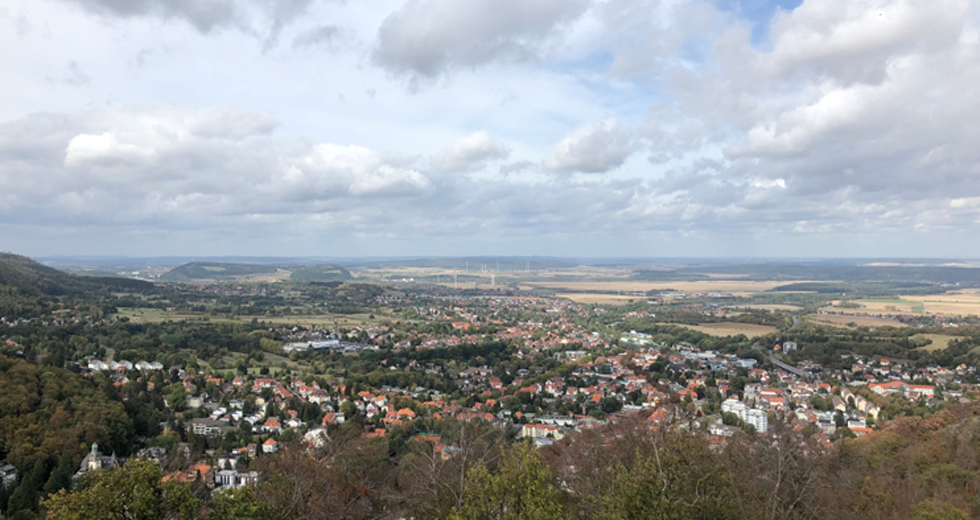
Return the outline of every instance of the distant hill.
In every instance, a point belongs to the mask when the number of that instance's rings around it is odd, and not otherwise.
[[[552,269],[559,269],[575,267],[580,264],[553,258],[543,257],[462,257],[458,258],[428,258],[393,260],[386,260],[367,262],[358,265],[365,268],[395,268],[404,267],[450,269],[462,270],[467,268],[472,272],[479,271],[483,265],[489,270],[496,270],[499,265],[499,271],[524,271],[527,267],[531,270]]]
[[[70,276],[67,273],[45,266],[27,257],[8,253],[0,253],[0,284],[31,292],[39,292],[48,293]]]
[[[349,280],[353,277],[348,270],[338,266],[332,265],[319,265],[315,266],[305,266],[294,269],[289,278],[294,281],[314,281],[321,282],[344,281]]]
[[[124,278],[108,277],[76,276],[44,265],[24,256],[8,253],[0,253],[0,286],[12,287],[31,294],[60,295],[72,295],[95,291],[110,290],[148,290],[154,287],[152,283]]]
[[[871,282],[911,284],[958,284],[964,287],[980,287],[980,268],[966,267],[890,265],[842,265],[831,262],[804,264],[775,263],[761,264],[743,264],[683,267],[672,270],[636,270],[633,280],[653,281],[706,280],[708,275],[735,276],[743,280],[822,281]],[[782,290],[804,290],[798,288]]]
[[[276,273],[279,268],[271,265],[243,264],[210,262],[190,262],[170,270],[160,276],[160,281],[179,282],[187,282],[203,280],[214,280],[225,281],[234,280],[251,275],[268,274]]]
[[[288,271],[290,280],[299,281],[312,281],[325,282],[350,280],[352,277],[349,271],[337,265],[285,266],[212,262],[192,262],[174,268],[160,276],[160,281],[177,282],[192,282],[208,280],[221,281],[244,281],[257,276],[281,273],[280,279]]]

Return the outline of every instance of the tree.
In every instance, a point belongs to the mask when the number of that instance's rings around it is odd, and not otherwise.
[[[186,406],[186,392],[183,385],[175,385],[171,394],[170,401],[170,408],[176,411],[183,410]]]
[[[74,467],[72,458],[70,452],[66,450],[61,455],[58,465],[52,473],[44,487],[44,492],[48,494],[52,494],[64,489],[69,489],[71,486],[71,480],[74,473]]]
[[[7,511],[13,513],[25,511],[35,511],[37,507],[38,496],[36,491],[29,479],[24,478],[20,484],[16,487],[10,496],[7,503]]]
[[[89,484],[85,489],[74,492],[61,491],[41,503],[48,513],[47,518],[54,520],[149,520],[183,518],[195,518],[201,505],[191,494],[187,483],[161,483],[162,472],[154,463],[147,461],[130,461],[125,467],[101,470],[91,475]]]
[[[734,518],[738,516],[731,506],[730,500],[735,496],[733,486],[726,473],[709,469],[711,455],[703,447],[693,443],[685,443],[684,449],[658,450],[648,454],[638,454],[638,458],[630,469],[621,466],[617,468],[614,486],[605,497],[605,507],[599,517],[614,520],[624,520],[644,518],[655,519],[713,519]]]
[[[606,413],[614,413],[618,411],[623,407],[622,403],[616,397],[608,396],[604,397],[600,400],[600,408]]]
[[[951,505],[943,503],[937,503],[930,500],[925,500],[916,504],[912,508],[913,512],[917,520],[966,520],[968,517],[964,511]]]
[[[449,516],[453,520],[472,520],[493,519],[516,520],[548,520],[562,517],[563,507],[563,493],[554,483],[551,471],[542,461],[539,454],[527,444],[508,449],[495,473],[491,473],[486,465],[480,464],[468,472],[466,490],[462,505]]]
[[[446,518],[454,508],[459,508],[466,493],[467,473],[479,464],[493,466],[500,457],[502,447],[509,442],[510,432],[481,421],[471,422],[461,422],[450,419],[423,426],[426,431],[440,432],[442,441],[454,447],[453,457],[443,457],[443,453],[436,449],[436,445],[424,440],[410,440],[407,444],[408,452],[399,464],[404,473],[398,484],[405,492],[408,505],[407,516],[419,518]]]
[[[210,520],[272,520],[275,516],[269,506],[259,501],[252,488],[239,488],[220,492],[215,492],[209,505],[210,512],[206,518]]]

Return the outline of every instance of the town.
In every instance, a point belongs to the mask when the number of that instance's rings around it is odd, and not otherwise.
[[[283,445],[321,446],[344,425],[355,425],[364,438],[381,438],[394,432],[430,443],[435,451],[449,458],[459,448],[430,430],[436,421],[483,422],[545,447],[573,433],[639,415],[653,428],[682,428],[690,435],[705,437],[714,449],[721,449],[732,437],[768,435],[775,423],[798,431],[826,449],[839,437],[871,435],[882,423],[906,413],[926,413],[950,402],[967,401],[977,396],[975,366],[913,365],[878,356],[846,355],[846,366],[833,369],[805,359],[792,367],[778,360],[796,358],[807,344],[789,340],[755,341],[747,348],[721,344],[724,353],[661,333],[654,334],[595,325],[593,318],[616,311],[554,298],[440,295],[436,294],[419,294],[422,306],[405,297],[399,302],[414,319],[411,324],[387,322],[339,330],[319,327],[270,327],[262,331],[284,362],[277,367],[222,369],[87,355],[73,361],[73,372],[123,388],[132,385],[149,394],[160,394],[171,416],[133,457],[151,459],[170,469],[164,480],[201,481],[214,488],[239,487],[256,483],[263,477],[249,466],[253,459],[275,455]],[[78,469],[77,477],[123,462],[123,458],[103,453],[94,445]],[[334,368],[369,355],[367,372],[336,378]],[[645,310],[623,312],[626,323],[651,323],[656,314]],[[14,468],[5,465],[5,482],[17,482]],[[82,319],[81,327],[100,326]],[[330,366],[321,373],[311,368]],[[8,337],[8,348],[18,344]]]

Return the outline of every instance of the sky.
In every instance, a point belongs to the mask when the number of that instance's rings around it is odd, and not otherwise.
[[[980,257],[980,0],[181,0],[3,0],[0,14],[0,250],[30,255],[105,255],[398,256],[531,255],[587,257]]]

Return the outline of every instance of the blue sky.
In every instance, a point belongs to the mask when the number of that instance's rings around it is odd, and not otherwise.
[[[384,0],[368,4],[335,0],[131,0],[9,0],[0,7],[0,46],[18,51],[0,55],[0,249],[33,255],[412,255],[977,257],[980,216],[980,128],[980,6],[973,0],[810,0],[793,2],[656,0]]]
[[[753,0],[721,0],[716,4],[719,8],[747,21],[752,26],[752,43],[758,48],[766,50],[772,49],[769,39],[769,25],[774,14],[778,11],[793,11],[801,4],[803,0],[779,0],[775,1]]]

